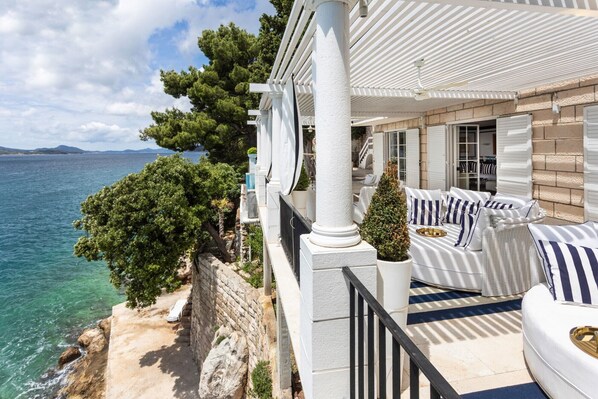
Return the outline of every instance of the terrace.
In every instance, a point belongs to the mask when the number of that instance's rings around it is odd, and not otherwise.
[[[595,83],[582,77],[594,72],[598,56],[598,14],[595,2],[525,4],[476,0],[410,1],[296,1],[268,83],[251,84],[251,90],[262,94],[260,109],[252,112],[258,132],[258,163],[256,171],[256,193],[268,257],[264,279],[268,290],[272,272],[276,278],[278,327],[279,381],[284,388],[291,385],[288,357],[292,348],[299,370],[306,398],[361,397],[360,389],[370,397],[384,397],[384,379],[373,365],[381,362],[399,369],[397,356],[375,358],[375,353],[385,353],[384,338],[374,341],[374,322],[410,351],[409,373],[387,391],[386,397],[397,397],[398,384],[404,384],[402,396],[416,398],[417,387],[431,397],[540,397],[544,395],[533,381],[523,357],[521,327],[521,296],[491,297],[412,284],[406,332],[386,320],[377,303],[368,301],[368,293],[376,299],[376,250],[362,240],[352,218],[351,124],[405,132],[407,156],[404,171],[408,186],[446,190],[460,178],[450,164],[451,123],[495,120],[496,138],[497,192],[540,198],[551,206],[549,216],[557,216],[558,201],[542,196],[542,186],[535,192],[536,166],[532,164],[532,129],[543,118],[556,126],[566,119],[560,107],[574,106],[574,122],[596,102]],[[294,155],[286,152],[293,144],[288,137],[293,130],[293,100],[295,96],[302,116],[311,118],[316,130],[316,213],[311,227],[281,192],[287,190],[285,160]],[[578,190],[585,194],[581,204],[572,205],[573,189],[569,185],[569,220],[594,218],[592,174],[585,174]],[[374,133],[372,140],[375,173],[385,161],[387,143]],[[582,165],[593,166],[593,157],[581,157]],[[480,184],[480,177],[467,177],[466,184]],[[415,63],[425,57],[425,65]]]

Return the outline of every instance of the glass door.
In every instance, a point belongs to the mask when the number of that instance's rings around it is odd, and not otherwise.
[[[457,185],[459,188],[478,191],[480,187],[479,170],[479,125],[456,125],[456,151],[457,155],[456,174]]]

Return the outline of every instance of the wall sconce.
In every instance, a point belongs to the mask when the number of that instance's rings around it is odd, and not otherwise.
[[[368,15],[368,7],[367,0],[359,0],[359,7],[360,17],[363,18],[367,17]]]

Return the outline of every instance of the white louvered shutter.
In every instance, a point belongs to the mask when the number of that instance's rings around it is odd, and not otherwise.
[[[598,221],[598,106],[584,107],[584,200],[584,206],[585,220]]]
[[[406,177],[405,186],[413,188],[420,188],[420,144],[419,129],[408,129],[405,134],[406,144]]]
[[[427,128],[427,142],[428,160],[427,164],[428,182],[428,189],[437,189],[446,190],[446,125],[441,125],[439,126],[432,126]]]
[[[384,170],[384,132],[373,132],[373,174],[378,175],[376,176],[381,176]]]
[[[497,192],[528,197],[532,198],[532,140],[531,119],[530,115],[515,116],[497,119],[497,133],[496,137],[497,149],[496,160],[497,158]]]

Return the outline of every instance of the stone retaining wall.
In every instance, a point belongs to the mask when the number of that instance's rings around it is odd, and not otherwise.
[[[194,261],[193,274],[191,331],[191,346],[193,357],[201,373],[201,367],[211,348],[211,343],[216,329],[224,325],[230,327],[234,331],[242,332],[246,336],[249,350],[249,376],[259,360],[269,360],[273,370],[275,369],[276,349],[276,322],[271,297],[263,295],[263,290],[254,288],[228,266],[210,254],[202,254]],[[277,374],[273,372],[273,377]]]

